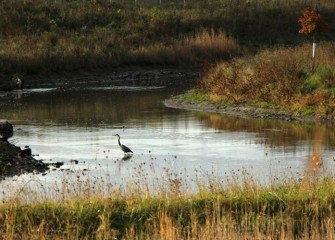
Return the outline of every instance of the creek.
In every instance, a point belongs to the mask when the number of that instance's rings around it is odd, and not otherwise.
[[[334,127],[320,124],[289,122],[278,120],[248,119],[216,114],[168,108],[163,105],[162,101],[186,90],[183,86],[92,86],[88,85],[74,88],[33,88],[20,91],[14,91],[1,98],[6,98],[6,103],[1,106],[0,119],[10,121],[14,126],[14,136],[10,141],[23,148],[28,144],[36,158],[46,162],[53,161],[65,162],[60,169],[52,169],[46,174],[25,174],[12,178],[7,178],[0,183],[3,190],[2,199],[23,195],[30,201],[39,198],[49,199],[77,196],[99,193],[106,195],[117,190],[145,188],[149,191],[159,190],[175,184],[182,191],[193,191],[202,184],[215,180],[225,185],[234,182],[245,181],[269,184],[290,180],[300,180],[308,176],[316,176],[332,174],[334,167],[334,154],[335,142]],[[116,138],[113,134],[120,134],[121,143],[129,147],[134,153],[131,158],[125,160]]]

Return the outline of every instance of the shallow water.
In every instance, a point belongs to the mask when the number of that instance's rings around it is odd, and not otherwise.
[[[9,178],[1,182],[2,188],[13,190],[3,193],[2,198],[15,196],[34,190],[30,199],[36,197],[55,198],[60,192],[63,197],[66,191],[71,195],[81,195],[85,189],[92,188],[105,194],[116,189],[123,189],[128,184],[148,182],[153,185],[152,189],[160,189],[177,179],[183,182],[179,187],[185,191],[192,191],[201,182],[215,179],[224,180],[224,184],[245,178],[263,184],[268,184],[288,179],[298,179],[308,176],[331,174],[334,168],[333,152],[335,145],[334,126],[260,119],[246,119],[214,114],[168,108],[161,104],[163,100],[184,90],[180,88],[124,86],[94,87],[87,87],[67,89],[57,88],[33,89],[15,91],[6,96],[6,104],[0,109],[0,119],[10,121],[14,126],[14,136],[10,141],[23,148],[28,144],[36,158],[46,161],[61,161],[65,164],[59,169],[53,169],[46,175],[25,174],[19,177]],[[123,160],[123,152],[118,148],[116,133],[120,134],[122,143],[131,148],[135,154],[129,159]],[[77,160],[79,164],[73,164],[71,160]]]

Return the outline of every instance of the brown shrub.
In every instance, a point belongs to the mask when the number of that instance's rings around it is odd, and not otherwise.
[[[318,78],[322,78],[319,85],[314,89],[309,92],[301,91],[311,75],[312,76],[319,73],[311,72],[310,68],[311,58],[311,44],[305,44],[301,46],[292,48],[282,48],[267,50],[261,52],[251,59],[233,60],[227,63],[221,63],[212,68],[208,72],[200,81],[198,88],[203,91],[218,95],[223,100],[230,103],[239,104],[246,103],[250,105],[260,102],[265,102],[274,107],[294,111],[308,108],[315,109],[317,114],[326,115],[333,115],[334,103],[334,93],[333,84],[335,77],[332,70],[328,71],[326,75],[322,69],[335,69],[335,61],[332,55],[335,50],[335,44],[331,43],[320,43],[318,48],[317,63],[317,68],[321,69]]]

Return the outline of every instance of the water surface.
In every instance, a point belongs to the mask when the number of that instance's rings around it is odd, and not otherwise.
[[[22,148],[28,144],[36,158],[45,161],[61,161],[65,164],[59,169],[53,169],[46,175],[28,175],[7,179],[1,183],[3,188],[10,186],[15,194],[23,187],[32,186],[45,194],[47,192],[52,195],[69,190],[65,183],[71,180],[73,185],[78,186],[78,191],[82,191],[82,184],[88,184],[87,188],[91,188],[94,181],[107,181],[104,192],[112,191],[116,188],[122,188],[131,181],[148,181],[155,184],[158,189],[168,182],[175,179],[188,182],[181,187],[185,190],[194,189],[195,182],[220,177],[226,181],[235,180],[241,176],[241,172],[261,184],[267,184],[290,178],[301,179],[307,175],[319,175],[331,173],[334,168],[333,152],[335,145],[334,127],[330,126],[306,123],[295,123],[276,120],[254,119],[246,119],[214,114],[168,108],[161,104],[163,100],[184,90],[179,87],[174,88],[161,86],[143,87],[112,86],[106,87],[86,87],[65,89],[59,88],[32,89],[13,92],[6,96],[6,104],[1,106],[0,119],[11,121],[14,126],[14,136],[11,141]],[[129,160],[123,160],[123,152],[118,148],[116,133],[120,134],[122,143],[131,148],[135,154]],[[73,160],[77,160],[79,164],[72,164]]]

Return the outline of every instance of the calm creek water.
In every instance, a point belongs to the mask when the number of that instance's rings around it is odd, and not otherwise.
[[[335,138],[333,126],[259,119],[245,119],[228,116],[168,108],[161,104],[163,100],[184,91],[181,87],[155,87],[90,86],[78,88],[56,88],[30,89],[22,91],[15,91],[6,96],[8,104],[1,106],[0,120],[9,120],[14,126],[14,136],[11,141],[22,148],[28,144],[36,158],[46,161],[61,161],[65,164],[59,169],[52,169],[47,175],[35,174],[25,174],[19,177],[9,178],[0,183],[2,188],[7,190],[2,193],[2,198],[19,195],[33,189],[35,193],[31,198],[43,195],[46,199],[53,198],[58,194],[78,195],[89,188],[105,193],[123,188],[126,184],[149,182],[159,189],[175,180],[182,180],[180,188],[186,191],[192,189],[201,181],[212,179],[224,179],[225,183],[243,178],[251,178],[257,183],[268,184],[290,178],[297,179],[310,175],[332,174],[334,167],[334,158]],[[135,154],[129,160],[123,160],[123,155],[113,134],[121,135],[121,142],[131,148]],[[79,164],[73,164],[72,160],[77,160]]]

